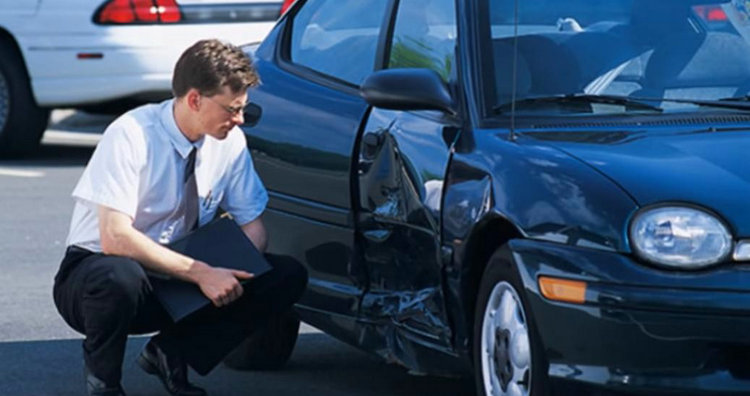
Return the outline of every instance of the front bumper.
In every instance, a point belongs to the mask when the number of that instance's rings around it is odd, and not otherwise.
[[[511,241],[511,248],[518,266],[526,295],[549,365],[550,378],[579,382],[630,391],[654,392],[659,391],[715,394],[719,392],[750,394],[750,265],[736,265],[700,272],[683,272],[667,271],[642,265],[626,255],[527,240]],[[576,304],[551,301],[541,295],[537,280],[540,275],[585,281],[587,285],[585,304]]]

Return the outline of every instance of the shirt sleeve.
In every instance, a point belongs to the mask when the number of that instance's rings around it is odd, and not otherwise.
[[[101,205],[118,211],[134,218],[137,210],[140,173],[145,157],[145,142],[139,142],[138,136],[142,134],[139,126],[123,118],[110,125],[104,133],[72,195],[76,199],[85,201],[90,204]]]
[[[262,214],[266,207],[268,200],[268,194],[262,182],[254,169],[254,165],[249,152],[243,144],[239,153],[235,158],[230,170],[230,176],[221,206],[226,211],[232,215],[237,223],[241,225],[251,222]]]

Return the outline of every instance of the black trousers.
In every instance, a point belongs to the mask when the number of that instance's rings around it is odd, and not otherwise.
[[[210,305],[175,324],[155,298],[146,272],[138,262],[128,258],[95,253],[76,247],[69,247],[55,278],[53,294],[57,310],[72,328],[85,335],[83,346],[85,363],[94,375],[109,384],[120,383],[126,341],[129,334],[159,333],[151,339],[168,354],[180,354],[195,371],[205,376],[235,347],[255,329],[262,328],[271,316],[288,310],[301,297],[307,282],[307,273],[299,263],[286,256],[266,255],[274,269],[264,275],[245,283],[243,296],[226,306],[219,308]]]

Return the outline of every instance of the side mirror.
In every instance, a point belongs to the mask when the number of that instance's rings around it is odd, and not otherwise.
[[[243,125],[249,127],[254,127],[258,123],[261,118],[262,112],[262,108],[258,105],[254,103],[250,102],[245,107],[243,110],[243,115],[244,121]]]
[[[369,76],[360,87],[360,93],[366,102],[376,107],[395,110],[439,110],[453,115],[457,114],[453,100],[445,83],[435,71],[424,68],[405,68],[401,69],[389,69],[377,71]]]

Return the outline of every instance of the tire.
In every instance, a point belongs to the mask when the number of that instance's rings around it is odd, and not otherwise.
[[[291,355],[297,340],[300,323],[299,318],[295,311],[290,310],[282,314],[274,316],[268,323],[266,327],[259,329],[247,338],[225,358],[224,362],[228,367],[239,370],[278,370],[284,367]]]
[[[532,315],[521,291],[523,290],[517,268],[509,248],[505,246],[497,250],[490,259],[481,280],[475,312],[473,350],[475,381],[478,395],[497,396],[505,395],[514,396],[534,396],[547,395],[547,364]]]
[[[49,118],[49,109],[41,108],[37,105],[30,88],[30,80],[25,68],[24,63],[14,45],[0,37],[0,156],[7,157],[16,157],[26,155],[35,151],[39,145],[43,133],[47,126]]]

